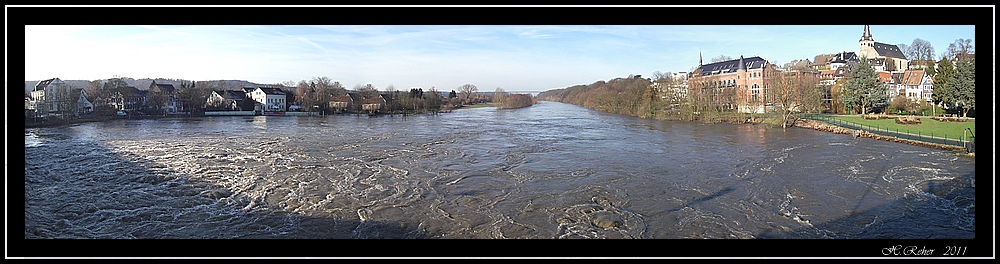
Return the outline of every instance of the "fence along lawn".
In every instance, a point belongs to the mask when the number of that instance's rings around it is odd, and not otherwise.
[[[924,136],[944,137],[959,140],[965,135],[970,139],[973,135],[964,131],[968,128],[975,134],[975,122],[971,120],[967,122],[943,122],[935,120],[929,117],[915,116],[921,120],[921,124],[908,125],[898,124],[895,121],[897,116],[892,116],[888,119],[872,120],[867,120],[858,115],[830,115],[827,117],[857,124],[890,131],[897,131],[900,133],[918,134]]]

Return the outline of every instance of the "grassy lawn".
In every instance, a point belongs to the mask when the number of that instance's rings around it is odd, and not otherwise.
[[[934,120],[929,117],[918,117],[922,124],[908,125],[899,124],[895,123],[895,116],[889,119],[873,120],[865,120],[859,115],[828,115],[827,117],[862,125],[875,127],[886,130],[897,131],[904,134],[908,131],[912,134],[929,135],[933,134],[936,137],[944,137],[958,139],[963,136],[963,132],[966,128],[970,128],[973,133],[976,133],[974,121],[966,122],[942,122]]]
[[[482,104],[468,105],[457,109],[469,109],[480,108],[489,107],[493,107],[495,106],[491,103],[484,103]]]

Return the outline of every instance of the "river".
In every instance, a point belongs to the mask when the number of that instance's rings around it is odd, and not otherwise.
[[[796,128],[649,120],[604,113],[564,103],[544,102],[522,109],[477,108],[436,115],[366,117],[352,115],[305,117],[264,116],[205,117],[151,120],[121,120],[78,124],[62,127],[25,129],[25,238],[193,239],[208,238],[344,238],[348,239],[409,238],[561,239],[566,238],[655,239],[975,239],[975,160],[939,150]]]

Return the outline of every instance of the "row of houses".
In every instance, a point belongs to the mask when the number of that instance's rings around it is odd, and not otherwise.
[[[94,104],[87,100],[86,91],[83,89],[73,88],[58,78],[39,81],[29,93],[25,95],[25,102],[26,118],[76,116],[94,111]]]
[[[780,68],[757,56],[705,64],[699,59],[699,66],[691,73],[675,73],[668,85],[654,82],[654,87],[661,91],[661,98],[685,98],[689,95],[707,97],[711,100],[717,101],[728,90],[734,98],[728,103],[727,107],[742,112],[763,112],[766,106],[774,104],[767,100],[768,96],[767,81],[770,74],[779,73],[814,74],[819,80],[819,89],[823,89],[824,99],[829,103],[829,88],[840,79],[849,77],[852,68],[863,59],[867,60],[879,74],[879,79],[888,86],[888,93],[890,100],[901,94],[913,101],[932,101],[934,79],[922,69],[927,62],[912,65],[896,45],[876,42],[871,33],[869,25],[865,25],[857,53],[845,51],[833,54],[817,56],[815,62],[807,64],[814,69],[797,72],[788,68]]]
[[[274,87],[260,87],[248,88],[246,87],[241,90],[229,90],[213,91],[208,97],[206,101],[206,106],[213,110],[228,110],[232,111],[237,110],[250,110],[262,112],[283,112],[288,111],[289,102],[289,94],[280,88]]]
[[[91,102],[85,89],[72,88],[57,77],[39,82],[25,97],[26,117],[31,118],[61,117],[67,115],[78,116],[91,113],[102,108],[112,114],[116,112],[122,114],[188,114],[191,110],[218,111],[254,111],[259,114],[277,113],[291,111],[316,111],[322,109],[304,109],[295,103],[291,93],[279,87],[264,86],[246,87],[239,90],[216,90],[208,94],[203,106],[185,106],[178,97],[178,89],[171,84],[150,83],[148,89],[143,90],[130,86],[117,89],[105,98],[98,97]],[[323,102],[324,110],[339,112],[349,111],[374,113],[387,111],[393,96],[382,93],[366,97],[356,92],[347,92],[339,95],[329,95],[329,99]],[[152,100],[153,95],[163,96],[160,100]],[[449,95],[442,92],[441,97]]]
[[[39,118],[77,116],[88,114],[98,110],[103,106],[108,106],[106,110],[126,112],[137,112],[153,110],[161,110],[171,114],[178,114],[185,109],[175,95],[175,88],[170,84],[158,84],[154,81],[149,85],[149,89],[143,90],[130,86],[117,91],[105,97],[96,97],[92,103],[85,89],[71,87],[59,78],[53,78],[38,82],[25,97],[25,104],[26,118]],[[148,94],[152,92],[164,93],[166,102],[160,106],[155,106],[152,110],[147,103]]]
[[[231,111],[283,112],[288,111],[313,111],[317,109],[303,109],[292,101],[293,99],[282,88],[266,87],[257,87],[253,88],[243,88],[243,90],[231,90],[213,91],[207,99],[206,105],[210,110]],[[328,109],[337,112],[342,112],[360,104],[360,109],[371,113],[378,112],[387,104],[391,97],[382,94],[369,98],[364,98],[356,92],[348,92],[342,95],[331,95],[327,103]]]

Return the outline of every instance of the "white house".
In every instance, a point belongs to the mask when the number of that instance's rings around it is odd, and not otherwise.
[[[250,98],[262,105],[264,111],[268,111],[281,112],[286,111],[286,93],[279,88],[274,88],[258,87],[253,89],[248,93]]]
[[[904,74],[901,84],[907,98],[913,101],[932,101],[933,87],[933,78],[926,74],[925,70],[907,70]]]
[[[250,100],[244,91],[223,90],[221,91],[213,91],[206,100],[206,105],[214,110],[238,111],[242,109],[243,101],[246,100]]]
[[[66,114],[80,115],[93,111],[94,105],[86,99],[84,89],[74,89],[58,78],[54,78],[38,82],[30,93],[27,104],[28,108],[34,111],[38,117],[59,116]],[[75,105],[76,109],[67,109]]]

